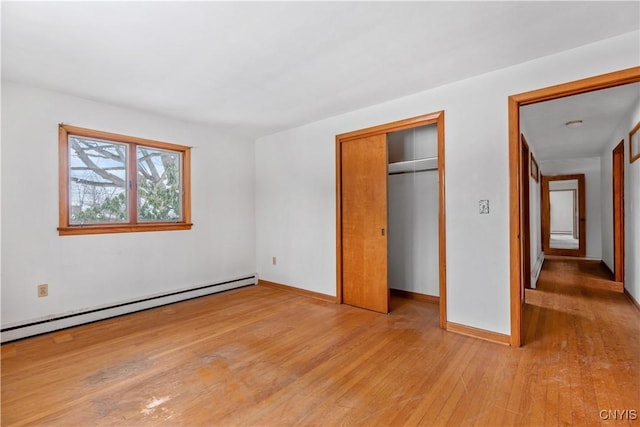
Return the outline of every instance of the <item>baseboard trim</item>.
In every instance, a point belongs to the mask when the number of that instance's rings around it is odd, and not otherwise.
[[[390,289],[391,296],[393,295],[404,298],[414,300],[425,302],[433,304],[439,304],[439,297],[437,296],[428,295],[409,291],[396,289]]]
[[[600,260],[600,265],[611,275],[613,283],[603,286],[603,288],[612,290],[612,291],[620,293],[624,293],[627,291],[624,289],[624,285],[623,282],[616,282],[614,278],[615,278],[615,274],[611,268],[603,261],[605,260]]]
[[[221,282],[208,284],[199,286],[122,302],[91,308],[75,312],[53,315],[45,318],[35,319],[15,324],[2,325],[0,341],[3,343],[81,325],[162,306],[242,287],[256,285],[256,274],[240,277]]]
[[[265,280],[259,278],[258,285],[289,292],[308,297],[314,298],[333,303],[336,303],[337,301],[336,297],[295,287]]]
[[[601,260],[600,258],[588,257],[581,257],[575,256],[561,255],[549,254],[545,252],[545,259],[552,260],[558,260],[577,261],[581,261],[600,262]]]
[[[636,308],[637,309],[640,311],[640,303],[630,294],[626,288],[624,289],[624,293],[629,299]]]
[[[615,282],[615,281],[608,284],[607,283],[604,287],[603,285],[602,288],[610,290],[617,293],[623,293],[626,291],[622,282]]]
[[[476,328],[451,322],[447,322],[447,326],[446,330],[452,332],[500,344],[510,346],[510,336],[498,333]]]
[[[612,277],[615,277],[615,275],[613,271],[604,261],[605,260],[600,260],[601,265],[610,273]]]

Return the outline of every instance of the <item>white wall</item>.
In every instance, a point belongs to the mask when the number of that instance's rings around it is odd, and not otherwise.
[[[541,161],[540,166],[546,176],[577,174],[585,174],[586,227],[586,257],[600,260],[602,255],[601,232],[601,208],[600,157],[593,158],[583,158],[551,160]]]
[[[195,286],[208,284],[255,273],[255,203],[254,150],[252,141],[227,136],[209,127],[166,118],[4,81],[2,89],[2,327],[17,323]],[[106,131],[192,146],[192,218],[194,225],[192,231],[153,232],[59,237],[57,232],[58,220],[58,126],[60,122]],[[49,297],[36,298],[36,284],[49,283]]]
[[[612,134],[609,138],[606,145],[601,154],[602,209],[602,260],[612,271],[614,267],[613,228],[613,190],[612,173],[613,161],[612,150],[622,141],[624,141],[625,189],[625,203],[630,195],[629,192],[627,175],[629,171],[629,155],[628,134],[631,128],[629,125],[632,121],[632,117],[633,111],[629,111],[627,116],[623,118]],[[625,212],[627,207],[625,204]]]
[[[390,288],[435,296],[439,296],[439,277],[438,238],[439,224],[438,169],[426,171],[390,175],[388,181],[388,283]],[[389,160],[401,161],[437,157],[437,124],[412,130],[392,133],[388,135]],[[405,152],[405,156],[392,156],[392,151],[396,148],[401,148],[395,152]]]
[[[640,301],[640,159],[629,164],[629,144],[628,133],[640,120],[640,101],[614,131],[601,155],[602,211],[602,259],[610,269],[614,270],[613,227],[613,213],[612,208],[613,200],[612,177],[612,150],[624,139],[624,166],[625,230],[625,287],[637,301]]]
[[[637,65],[640,48],[638,31],[628,34],[388,102],[327,119],[258,139],[256,145],[257,270],[262,278],[334,296],[336,285],[336,237],[335,136],[341,133],[445,109],[447,276],[447,313],[449,321],[499,333],[510,334],[509,263],[509,193],[507,99],[509,95],[630,67]],[[479,215],[478,201],[489,198],[491,211],[488,215]],[[271,265],[271,256],[278,256],[278,266]]]
[[[625,288],[634,298],[636,302],[640,302],[640,160],[636,160],[633,164],[626,163],[625,178],[625,277]],[[632,115],[632,119],[628,126],[630,131],[640,120],[640,105],[638,105]]]
[[[2,218],[3,206],[1,194],[2,182],[3,182],[2,177],[2,141],[3,139],[0,133],[0,327],[1,327],[2,311],[2,249]],[[0,102],[0,132],[2,128],[2,118],[4,117],[2,114],[2,102]],[[0,83],[0,99],[2,94],[2,86]]]

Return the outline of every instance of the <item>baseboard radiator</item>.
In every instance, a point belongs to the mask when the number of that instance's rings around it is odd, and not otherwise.
[[[173,303],[229,290],[257,284],[257,275],[253,274],[217,283],[213,283],[133,300],[62,314],[50,316],[44,318],[7,325],[2,325],[0,332],[0,341],[3,343],[15,340],[92,322],[148,309]]]

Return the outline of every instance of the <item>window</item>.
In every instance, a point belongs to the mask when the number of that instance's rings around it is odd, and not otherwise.
[[[75,127],[61,124],[59,128],[59,191],[60,201],[58,230],[61,235],[112,233],[190,229],[190,151],[189,147]]]

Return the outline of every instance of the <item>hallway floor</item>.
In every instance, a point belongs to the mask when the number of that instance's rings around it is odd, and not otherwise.
[[[577,250],[579,247],[579,240],[571,235],[569,234],[560,234],[550,233],[549,247],[555,249],[566,249]]]
[[[640,418],[640,312],[622,292],[620,284],[613,281],[611,273],[598,261],[575,260],[561,257],[546,257],[536,290],[527,290],[524,316],[525,326],[525,349],[540,358],[532,364],[531,396],[539,396],[532,399],[532,406],[544,404],[545,412],[557,412],[557,421],[561,424],[568,422],[574,425],[588,425],[599,424],[593,415],[605,410],[617,411],[636,410],[636,424]],[[604,424],[613,422],[610,415],[602,413],[609,420]],[[622,423],[629,424],[629,414]]]

